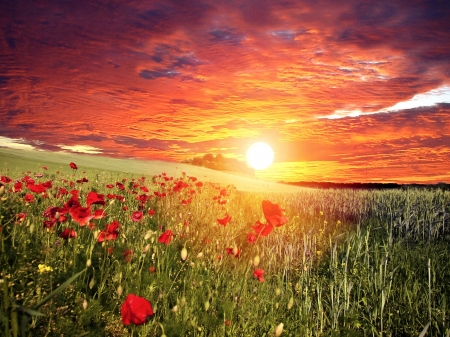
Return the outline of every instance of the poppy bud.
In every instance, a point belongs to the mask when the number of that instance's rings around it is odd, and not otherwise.
[[[182,296],[180,300],[180,305],[183,306],[186,304],[186,300],[185,296]]]
[[[94,286],[96,282],[94,278],[93,277],[89,283],[89,287],[91,290]]]
[[[186,247],[182,247],[184,248],[181,251],[181,258],[184,262],[186,260],[188,253]]]
[[[205,311],[208,311],[210,306],[210,302],[208,301],[206,301],[204,305]]]
[[[2,185],[0,187],[0,196],[3,196],[5,193],[5,187],[6,186]]]
[[[86,299],[83,301],[82,308],[83,306],[83,310],[86,310],[88,306],[88,303]]]
[[[276,327],[275,332],[275,336],[278,337],[282,334],[284,325],[285,324],[281,323]]]
[[[237,255],[239,253],[239,249],[236,247],[234,247],[233,250],[233,255]]]
[[[281,293],[281,289],[279,288],[277,288],[275,292],[276,296],[279,296]]]
[[[117,293],[120,297],[121,296],[123,292],[123,288],[120,284],[117,289]]]
[[[146,254],[149,252],[150,248],[150,244],[147,244],[144,249],[143,253]]]
[[[86,263],[86,267],[90,268],[89,267],[91,266],[92,262],[90,258],[89,258]]]
[[[55,219],[59,219],[60,218],[60,214],[58,211],[54,213],[56,214],[54,215]]]
[[[253,260],[253,264],[256,268],[258,266],[260,262],[260,258],[259,255],[256,255]]]
[[[199,259],[203,257],[203,252],[199,252],[197,256],[198,259],[199,257]]]
[[[287,307],[289,311],[293,306],[294,304],[294,300],[293,297],[291,297],[288,303],[288,306]]]
[[[176,313],[178,312],[178,307],[176,304],[172,309],[173,312]]]

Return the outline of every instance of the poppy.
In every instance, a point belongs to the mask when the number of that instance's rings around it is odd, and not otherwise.
[[[252,227],[256,233],[257,234],[262,237],[263,236],[268,236],[272,230],[273,230],[274,226],[269,224],[262,224],[261,222],[257,221],[255,225],[253,226]]]
[[[173,234],[172,230],[167,230],[159,236],[158,241],[159,242],[164,244],[167,245],[171,242],[173,235]]]
[[[103,194],[99,194],[93,191],[90,191],[87,197],[87,202],[86,200],[87,205],[97,204],[105,206],[104,196]]]
[[[41,167],[45,170],[48,170],[48,167],[47,166],[43,166]]]
[[[131,217],[132,221],[136,222],[140,222],[142,220],[143,216],[143,212],[141,211],[136,211],[132,213]]]
[[[110,189],[114,187],[114,185],[112,184],[107,184],[106,187]]]
[[[270,225],[278,227],[283,225],[288,222],[288,218],[283,215],[284,209],[283,209],[277,204],[272,203],[268,200],[263,200],[262,203],[263,212],[267,222]]]
[[[150,215],[148,216],[153,216],[155,213],[155,211],[151,209],[150,209],[148,213]]]
[[[131,262],[133,254],[133,251],[131,249],[127,249],[123,251],[123,255],[126,263],[127,263]]]
[[[94,215],[93,219],[101,219],[105,217],[106,215],[105,211],[103,210],[105,209],[98,209],[94,211]]]
[[[27,193],[24,197],[25,202],[30,203],[34,201],[34,196],[31,194]]]
[[[258,268],[259,269],[255,269],[253,275],[256,278],[261,282],[264,282],[264,278],[263,276],[265,272],[262,269]]]
[[[251,243],[255,242],[257,238],[256,237],[254,233],[249,233],[247,236],[247,242]]]
[[[70,238],[75,238],[77,236],[76,231],[70,228],[66,228],[60,235],[60,237],[66,240],[68,240]]]
[[[79,169],[78,168],[76,164],[72,162],[71,161],[69,165],[71,166],[69,167],[75,170]]]
[[[23,222],[25,220],[27,213],[25,212],[21,213],[16,214],[16,218],[18,222]]]
[[[220,225],[225,226],[230,222],[231,218],[232,217],[227,214],[224,218],[220,219],[217,219],[217,221]]]
[[[27,188],[31,191],[35,193],[41,193],[46,191],[46,187],[41,184],[36,184],[28,182],[27,183]]]
[[[119,233],[119,225],[118,221],[113,221],[112,223],[108,224],[107,224],[105,229],[101,231],[97,239],[97,242],[102,242],[111,240],[115,240],[118,237]]]
[[[150,302],[144,298],[137,296],[133,294],[129,294],[122,305],[121,309],[122,321],[124,325],[134,324],[137,325],[141,325],[146,322],[148,317],[152,316],[154,313]]]
[[[84,226],[89,223],[90,220],[94,218],[94,215],[91,213],[90,206],[86,207],[82,207],[72,208],[69,212],[75,222],[79,223],[80,226]]]
[[[14,185],[13,189],[14,187],[14,192],[18,192],[22,191],[23,186],[22,182],[18,181],[17,182],[16,181]]]
[[[0,179],[0,181],[6,184],[12,181],[9,177],[5,176],[2,175]]]

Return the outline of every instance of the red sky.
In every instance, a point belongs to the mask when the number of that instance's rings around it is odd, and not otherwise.
[[[256,141],[265,141],[274,148],[276,162],[268,169],[257,174],[264,179],[289,181],[382,182],[450,182],[450,1],[424,1],[322,1],[228,1],[213,0],[197,1],[114,1],[1,0],[0,8],[0,146],[17,147],[33,146],[37,149],[98,152],[107,156],[164,159],[177,161],[209,153],[244,159],[247,147]]]

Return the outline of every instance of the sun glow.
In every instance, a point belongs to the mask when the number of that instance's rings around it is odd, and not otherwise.
[[[261,142],[256,142],[249,147],[246,155],[247,161],[250,166],[256,170],[263,170],[267,168],[272,164],[274,157],[274,153],[271,147],[267,143]]]

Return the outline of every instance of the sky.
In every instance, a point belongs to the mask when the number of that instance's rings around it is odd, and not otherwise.
[[[268,169],[256,172],[259,178],[276,181],[312,181],[425,183],[450,182],[450,1],[312,0],[308,1],[228,0],[179,1],[89,0],[1,0],[0,5],[0,147],[88,153],[121,158],[136,158],[180,161],[209,153],[245,160],[246,149],[257,140],[271,145],[275,153],[274,162]]]

